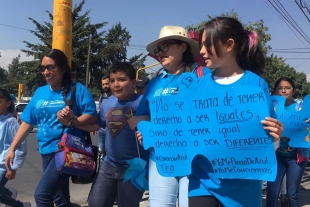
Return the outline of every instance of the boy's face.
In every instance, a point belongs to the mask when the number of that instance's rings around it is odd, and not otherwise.
[[[130,78],[123,72],[118,72],[114,73],[110,73],[110,87],[112,91],[112,92],[118,99],[123,100],[127,100],[129,99],[135,94],[134,89],[136,84],[136,80],[130,80]]]

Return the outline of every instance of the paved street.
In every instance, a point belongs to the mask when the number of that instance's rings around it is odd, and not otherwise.
[[[35,138],[36,133],[32,132],[27,138],[28,142],[28,153],[26,161],[21,169],[17,171],[16,179],[7,182],[7,187],[15,187],[18,191],[18,199],[24,202],[31,202],[33,207],[35,206],[33,195],[34,191],[39,180],[42,175],[41,164],[41,158],[37,149],[37,142]],[[90,190],[91,185],[77,185],[70,183],[71,202],[73,203],[73,207],[87,207],[87,197]],[[301,194],[301,206],[306,207],[310,207],[310,166],[308,166],[305,175],[302,182],[300,194]],[[148,192],[146,192],[140,204],[140,207],[149,207],[148,196]],[[97,143],[97,138],[92,136],[93,143]],[[263,198],[263,205],[266,199]],[[117,207],[117,205],[114,206]],[[265,205],[262,206],[265,207]]]

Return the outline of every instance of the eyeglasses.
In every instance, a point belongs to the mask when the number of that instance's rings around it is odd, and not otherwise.
[[[155,56],[158,57],[160,52],[166,53],[169,49],[169,46],[173,44],[179,44],[179,42],[168,42],[161,45],[161,46],[156,48],[154,51]]]
[[[56,64],[49,64],[47,65],[39,65],[39,67],[38,67],[41,72],[44,72],[46,68],[48,71],[54,70],[56,66]]]
[[[281,86],[279,87],[277,87],[276,90],[279,91],[283,91],[281,90],[288,91],[289,91],[293,89],[293,87],[289,86],[282,86],[284,87]]]

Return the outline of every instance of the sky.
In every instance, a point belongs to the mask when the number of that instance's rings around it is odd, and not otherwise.
[[[90,9],[91,23],[107,22],[108,24],[102,29],[107,30],[119,22],[127,29],[132,37],[128,49],[128,57],[142,53],[147,54],[145,48],[148,43],[158,38],[159,32],[162,27],[166,25],[175,25],[185,27],[189,25],[195,25],[208,18],[208,14],[214,17],[234,10],[241,18],[241,22],[245,24],[258,21],[262,19],[268,28],[267,34],[271,34],[271,41],[267,43],[272,47],[278,57],[283,57],[286,63],[300,72],[305,72],[308,76],[308,81],[310,81],[310,41],[307,41],[286,23],[272,6],[270,2],[279,1],[275,0],[170,0],[87,0],[81,14]],[[0,67],[8,68],[6,67],[19,53],[21,56],[21,61],[32,59],[32,57],[27,57],[19,50],[26,49],[24,42],[25,40],[31,43],[39,43],[39,40],[28,30],[35,30],[35,25],[27,18],[32,18],[41,23],[49,22],[48,16],[46,10],[53,12],[53,0],[0,0]],[[310,25],[308,18],[310,18],[310,13],[305,11],[307,17],[303,13],[294,0],[281,0],[282,6],[293,19],[304,33],[310,37]],[[152,58],[148,57],[144,65],[149,65],[157,62]],[[73,0],[73,4],[78,4],[81,0]],[[302,0],[306,3],[310,6],[310,0]],[[295,51],[295,53],[283,53],[283,51]],[[160,66],[151,68],[156,71]],[[299,49],[290,50],[294,47]]]

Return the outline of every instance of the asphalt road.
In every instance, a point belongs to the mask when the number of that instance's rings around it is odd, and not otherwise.
[[[36,132],[34,131],[27,136],[28,146],[28,152],[26,160],[22,168],[17,171],[16,178],[13,180],[8,182],[6,186],[9,187],[15,187],[18,191],[18,195],[17,199],[23,202],[31,202],[32,206],[35,206],[35,204],[33,196],[36,186],[40,179],[42,175],[41,163],[41,159],[40,155],[38,151],[38,147],[36,139]],[[87,207],[87,197],[90,190],[91,184],[83,185],[79,185],[70,183],[70,187],[71,201],[74,207]],[[301,184],[300,192],[301,206],[304,207],[310,207],[310,164],[306,170],[304,177]],[[148,192],[146,192],[141,202],[140,203],[140,207],[149,207],[148,196]],[[94,144],[97,144],[97,136],[92,136],[92,140]],[[265,206],[265,197],[263,197],[263,207]]]
[[[16,178],[13,180],[8,182],[6,186],[9,187],[13,187],[17,189],[18,193],[17,199],[23,202],[31,202],[32,206],[35,206],[35,203],[33,195],[36,187],[42,175],[41,157],[38,151],[38,145],[36,139],[36,135],[35,130],[28,135],[27,140],[28,148],[28,152],[26,160],[22,168],[17,171]],[[87,197],[90,190],[91,184],[83,185],[79,185],[70,183],[70,187],[71,201],[74,207],[82,206],[86,206],[87,201]],[[97,144],[97,139],[95,135],[92,138],[94,144]]]

